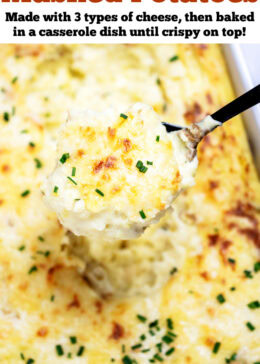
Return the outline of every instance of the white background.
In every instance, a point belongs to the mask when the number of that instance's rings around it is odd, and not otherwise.
[[[229,0],[225,0],[221,3],[212,3],[212,0],[207,3],[173,3],[169,0],[166,0],[162,3],[156,3],[151,0],[143,0],[142,3],[133,3],[129,0],[122,0],[122,3],[108,3],[104,0],[99,3],[91,3],[87,0],[86,3],[29,3],[0,3],[0,43],[120,43],[124,42],[131,43],[188,43],[192,42],[219,43],[259,43],[260,25],[260,11],[259,0],[255,3],[231,3]],[[89,37],[13,37],[12,32],[14,24],[18,28],[30,29],[31,28],[38,30],[42,28],[72,28],[70,29],[84,28],[88,25],[84,21],[68,23],[69,22],[49,22],[44,24],[44,22],[32,23],[17,22],[15,23],[5,22],[5,11],[27,14],[30,11],[39,14],[65,11],[72,15],[77,12],[96,14],[127,14],[131,11],[138,13],[145,11],[149,13],[160,14],[177,14],[181,17],[184,13],[192,11],[197,14],[210,14],[214,15],[216,11],[226,14],[230,14],[234,12],[237,14],[248,14],[253,10],[255,13],[255,23],[241,22],[237,23],[227,22],[200,23],[191,22],[187,23],[183,22],[177,26],[184,28],[192,28],[203,29],[214,28],[221,30],[223,27],[240,29],[244,26],[247,27],[246,36],[235,40],[233,37],[207,37],[202,34],[195,41],[193,38],[185,39],[182,37],[128,37],[104,37],[98,36],[93,38]],[[125,29],[134,28],[141,28],[153,26],[159,26],[165,28],[173,28],[178,24],[172,23],[139,23],[137,22],[125,23],[120,22],[103,24],[100,26],[95,26],[97,30],[104,25],[115,27],[122,25]]]

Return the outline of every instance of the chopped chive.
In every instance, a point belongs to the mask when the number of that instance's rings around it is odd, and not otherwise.
[[[145,353],[150,351],[152,349],[147,348],[149,349],[144,349],[140,351],[143,353]]]
[[[95,189],[95,192],[99,194],[100,196],[104,197],[104,193],[100,190],[99,189]]]
[[[156,138],[156,142],[159,142],[160,140],[160,136],[157,136]]]
[[[153,162],[151,161],[147,161],[147,165],[153,165]]]
[[[43,256],[48,257],[50,255],[50,251],[44,251],[46,252],[42,251],[37,251],[37,254],[41,255],[45,255]]]
[[[33,266],[29,269],[28,274],[32,274],[32,273],[37,271],[38,270],[37,266],[33,265],[35,266]]]
[[[142,219],[146,219],[146,216],[143,210],[142,210],[140,211],[139,212],[139,213]]]
[[[212,352],[215,354],[217,354],[220,348],[221,344],[220,342],[216,342],[214,345]]]
[[[168,335],[166,335],[162,337],[162,341],[163,341],[167,344],[169,344],[173,342],[175,340],[173,338]]]
[[[3,114],[3,118],[5,122],[8,122],[10,120],[10,116],[8,112],[4,112]]]
[[[30,190],[26,190],[21,193],[21,197],[25,197],[30,194]]]
[[[174,337],[174,338],[178,336],[174,333],[169,331],[168,330],[167,335]]]
[[[159,352],[161,353],[162,351],[162,345],[164,344],[160,343],[157,343],[156,346],[157,347]]]
[[[121,348],[123,354],[124,352],[125,354],[125,345],[123,344]]]
[[[235,264],[237,262],[232,258],[228,258],[228,260],[231,264]]]
[[[143,323],[147,321],[147,318],[139,314],[136,316],[139,321],[143,322]]]
[[[67,176],[67,180],[68,178],[74,185],[78,185],[76,184],[78,183],[69,176]]]
[[[42,163],[38,158],[34,158],[35,164],[36,164],[36,168],[38,169],[42,168]]]
[[[84,354],[85,347],[84,346],[80,346],[80,347],[77,353],[77,356],[82,356],[83,352]]]
[[[174,267],[173,267],[170,272],[170,275],[174,275],[178,270],[178,268]]]
[[[29,358],[26,363],[27,364],[32,364],[36,361],[34,359],[30,358]]]
[[[135,345],[134,345],[130,348],[133,350],[134,350],[138,349],[142,347],[142,344],[140,343]]]
[[[20,251],[26,250],[25,249],[25,245],[21,245],[18,249]]]
[[[136,164],[137,169],[142,173],[147,173],[145,172],[149,169],[145,166],[144,166],[143,162],[139,160]]]
[[[61,345],[56,345],[55,349],[56,347],[56,352],[58,356],[63,356],[64,354],[64,353],[63,349]]]
[[[128,117],[128,116],[122,113],[121,112],[120,117],[126,120]]]
[[[54,302],[55,298],[55,295],[52,295],[50,299],[51,302]]]
[[[233,353],[230,358],[225,358],[225,362],[227,363],[231,363],[231,362],[236,360],[237,354],[235,353]]]
[[[171,318],[167,318],[166,321],[168,329],[173,330],[173,322]]]
[[[253,326],[253,324],[249,322],[247,322],[246,325],[250,331],[254,331],[255,330],[255,326]]]
[[[248,270],[244,270],[244,274],[246,278],[248,278],[252,279],[253,277],[252,272]]]
[[[70,351],[67,355],[67,358],[71,359],[72,357],[72,353]]]
[[[216,298],[220,304],[222,304],[226,301],[224,296],[221,294],[219,294]]]
[[[235,291],[236,290],[236,286],[235,288],[234,286],[230,288],[230,291]]]
[[[159,85],[161,85],[161,81],[160,78],[157,78],[156,81],[157,85],[161,86]]]
[[[260,361],[256,361],[258,362],[254,362],[253,364],[260,364]]]
[[[250,309],[255,309],[260,308],[260,302],[258,301],[253,301],[249,303],[248,306]]]
[[[179,56],[176,55],[172,57],[169,59],[169,62],[173,62],[179,59]]]
[[[125,364],[133,364],[133,362],[131,358],[129,356],[125,355],[122,359],[122,363]]]
[[[260,271],[260,262],[256,262],[254,265],[254,272],[256,272],[256,273]]]
[[[111,362],[115,362],[115,359],[113,358],[110,359]]]
[[[157,326],[158,326],[159,321],[157,320],[152,321],[149,325],[149,328],[153,328]]]
[[[60,159],[60,161],[63,165],[67,160],[68,159],[70,158],[70,154],[68,153],[64,153]]]
[[[20,353],[20,356],[22,360],[25,360],[25,357],[23,353]]]
[[[146,336],[144,334],[140,336],[140,340],[144,341],[146,338]]]
[[[56,193],[58,192],[59,187],[58,186],[54,186],[53,192]]]
[[[76,344],[77,342],[77,337],[75,336],[71,336],[70,339],[71,344]]]
[[[35,147],[35,143],[33,142],[29,142],[29,146],[33,147],[34,148]]]
[[[167,351],[166,351],[165,355],[168,356],[170,356],[175,350],[175,348],[171,348]]]
[[[154,355],[154,359],[156,359],[158,361],[163,362],[163,359],[158,353]]]
[[[76,167],[72,167],[72,176],[74,177],[76,174]]]
[[[154,331],[150,329],[149,332],[151,336],[155,336],[155,335]]]
[[[38,236],[38,240],[42,242],[46,240],[41,236]]]
[[[18,76],[16,76],[12,79],[11,83],[14,84],[17,82],[18,78]]]

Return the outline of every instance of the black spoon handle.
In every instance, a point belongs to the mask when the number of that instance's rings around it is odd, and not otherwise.
[[[243,112],[259,103],[260,103],[260,84],[255,87],[244,94],[240,96],[211,115],[213,119],[223,123],[227,121],[237,115]],[[166,127],[167,132],[171,132],[180,130],[184,128],[180,126],[163,122],[162,124]]]
[[[260,102],[260,84],[255,87],[223,107],[222,108],[211,115],[212,118],[222,123],[226,122],[227,121],[237,115],[241,113],[254,106]]]

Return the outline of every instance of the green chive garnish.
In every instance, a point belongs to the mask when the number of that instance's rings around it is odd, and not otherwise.
[[[175,267],[174,266],[170,272],[170,275],[173,275],[179,270]]]
[[[236,290],[236,286],[235,288],[234,286],[230,288],[230,291],[235,291]]]
[[[144,334],[140,336],[140,340],[144,341],[146,338],[146,336]]]
[[[25,360],[25,357],[23,353],[20,353],[20,356],[22,360]]]
[[[228,260],[231,264],[235,264],[237,262],[232,258],[228,258]]]
[[[59,188],[58,186],[55,186],[53,190],[54,193],[57,193]]]
[[[221,345],[221,343],[220,342],[216,342],[214,345],[212,352],[215,354],[217,354]]]
[[[71,178],[72,177],[67,176],[68,179],[75,185],[77,185],[76,181]]]
[[[68,153],[64,153],[60,159],[60,161],[63,165],[67,160],[68,159],[70,158],[70,154]]]
[[[70,351],[67,355],[67,358],[71,359],[72,357],[72,353]]]
[[[173,338],[168,335],[166,335],[162,337],[162,341],[163,341],[167,344],[169,344],[173,342],[175,340]]]
[[[63,349],[61,345],[56,345],[55,349],[56,347],[56,352],[58,356],[63,356],[64,354],[64,353]]]
[[[158,320],[156,320],[152,321],[149,325],[149,328],[153,328],[159,325],[157,324],[159,323]]]
[[[163,362],[163,359],[158,353],[154,355],[154,359],[156,359],[158,361]]]
[[[36,164],[36,168],[38,169],[42,168],[42,163],[38,158],[34,158],[35,164]]]
[[[8,122],[10,119],[9,113],[8,112],[4,112],[3,114],[3,118],[5,122]]]
[[[137,344],[131,347],[132,350],[137,350],[135,349],[141,348],[142,344],[138,343],[140,344]]]
[[[77,337],[73,336],[71,336],[70,339],[71,344],[76,344],[77,342]]]
[[[85,347],[84,346],[80,346],[80,347],[77,353],[77,356],[82,356],[83,352],[84,354]]]
[[[157,78],[156,82],[158,86],[159,85],[160,86],[161,85],[161,81],[160,78]]]
[[[144,166],[143,162],[139,160],[136,164],[137,169],[141,172],[143,173],[147,173],[145,172],[149,169],[145,166]]]
[[[173,322],[171,318],[167,318],[166,320],[168,329],[173,330]]]
[[[17,82],[18,78],[16,75],[12,80],[11,83],[14,84]]]
[[[53,294],[50,299],[51,303],[52,302],[55,300],[55,296]]]
[[[35,143],[33,142],[29,142],[29,146],[33,147],[34,148],[35,147]]]
[[[248,322],[247,321],[246,325],[250,331],[254,331],[255,329],[255,328],[252,323]]]
[[[248,306],[250,309],[255,309],[260,308],[260,302],[258,301],[253,301],[249,303]]]
[[[160,136],[157,136],[156,138],[156,142],[159,142],[160,140]]]
[[[165,355],[168,356],[172,354],[175,350],[175,348],[173,348],[169,349],[168,351],[166,351]]]
[[[221,294],[219,294],[216,298],[220,304],[222,304],[226,301],[224,296]]]
[[[176,55],[172,57],[169,59],[169,62],[173,62],[179,59],[179,56]]]
[[[23,245],[19,247],[18,250],[21,251],[25,250],[25,245]]]
[[[76,167],[72,167],[72,176],[74,177],[76,174]]]
[[[143,323],[147,321],[147,318],[139,314],[136,316],[139,321],[143,322]]]
[[[35,266],[33,266],[29,269],[28,274],[32,274],[32,273],[37,271],[38,270],[37,266],[33,265]]]
[[[26,190],[21,193],[21,197],[25,197],[30,194],[30,190]]]
[[[122,358],[122,363],[125,364],[133,364],[133,363],[132,359],[128,356],[127,355]]]
[[[126,120],[128,117],[128,116],[122,113],[121,112],[120,117]]]
[[[104,193],[100,190],[99,189],[95,189],[95,192],[99,194],[100,196],[104,197]]]
[[[41,236],[38,236],[38,240],[42,242],[46,240]]]
[[[26,363],[27,364],[31,364],[35,363],[35,360],[31,358],[29,358]]]
[[[253,277],[252,272],[248,270],[244,270],[244,274],[246,278],[248,278],[252,279]]]
[[[260,262],[256,262],[254,265],[254,272],[259,272],[260,270]]]
[[[139,213],[142,219],[146,219],[146,216],[143,210],[142,210],[140,211],[139,212]]]
[[[149,161],[147,161],[147,165],[153,165],[153,162]]]

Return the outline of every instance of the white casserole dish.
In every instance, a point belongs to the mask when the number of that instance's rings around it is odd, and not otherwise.
[[[229,70],[233,83],[237,96],[256,86],[251,77],[241,49],[241,46],[237,44],[223,45],[223,49]],[[259,174],[260,176],[260,105],[258,105],[253,108],[243,113],[243,118],[248,135],[249,141],[251,147],[255,162]],[[256,47],[260,47],[258,44]]]

